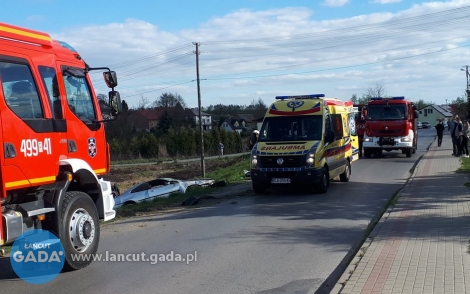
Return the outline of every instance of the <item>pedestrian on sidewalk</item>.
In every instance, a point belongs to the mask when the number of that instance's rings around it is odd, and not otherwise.
[[[456,152],[455,156],[461,156],[462,154],[462,143],[463,135],[462,131],[463,127],[462,121],[458,116],[453,130],[455,143],[454,145],[456,145],[457,153]]]
[[[467,158],[469,157],[468,144],[470,133],[470,126],[468,121],[466,119],[463,123],[462,132],[462,137],[461,135],[462,140],[461,144],[462,156]]]
[[[219,158],[221,158],[223,156],[223,152],[224,146],[222,142],[219,142],[218,147]]]
[[[455,116],[450,123],[450,132],[452,141],[453,151],[452,155],[455,156],[457,156],[458,150],[458,148],[455,136],[455,130],[457,123],[458,115],[455,115]]]
[[[440,147],[442,143],[443,135],[444,130],[445,128],[441,119],[440,119],[435,127],[437,133],[438,141],[438,147]]]

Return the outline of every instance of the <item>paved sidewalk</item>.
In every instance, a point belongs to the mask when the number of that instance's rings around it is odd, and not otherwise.
[[[452,145],[449,133],[445,132],[442,146],[437,148],[437,138],[418,164],[409,182],[400,193],[398,203],[387,210],[345,272],[336,285],[331,293],[426,293],[461,294],[470,293],[470,256],[467,252],[470,238],[470,190],[463,185],[470,181],[467,175],[454,172],[460,167],[460,159],[452,155]]]

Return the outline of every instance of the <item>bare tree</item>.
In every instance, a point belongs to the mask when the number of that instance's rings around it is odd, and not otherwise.
[[[363,95],[369,98],[376,97],[385,97],[386,95],[386,90],[384,85],[377,83],[376,83],[375,87],[372,87],[367,89],[365,94]]]
[[[153,102],[153,103],[155,107],[162,107],[167,108],[174,107],[178,104],[180,104],[183,108],[187,108],[186,104],[183,98],[177,93],[173,94],[174,93],[163,93],[158,99]]]
[[[146,107],[149,103],[148,99],[142,95],[141,96],[141,97],[139,101],[138,108],[140,110],[145,109]]]

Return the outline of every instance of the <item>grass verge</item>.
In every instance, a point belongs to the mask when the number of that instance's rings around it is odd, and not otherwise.
[[[116,210],[118,219],[136,216],[143,216],[181,206],[181,203],[185,200],[193,196],[200,197],[208,194],[216,189],[222,189],[225,187],[219,188],[202,187],[204,188],[191,188],[186,191],[186,193],[175,193],[166,198],[156,198],[150,201],[146,201],[132,205],[122,206]],[[245,179],[244,170],[249,170],[250,167],[249,162],[249,156],[240,156],[239,160],[233,163],[229,166],[219,168],[209,172],[206,176],[215,180],[216,181],[226,181],[229,186],[240,182]],[[227,159],[219,159],[223,161]]]

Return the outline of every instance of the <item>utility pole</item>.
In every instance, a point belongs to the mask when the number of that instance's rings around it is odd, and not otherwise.
[[[201,97],[200,88],[199,66],[199,43],[195,42],[192,44],[194,44],[196,48],[195,52],[196,58],[197,83],[198,97],[198,112],[200,133],[201,153],[201,166],[202,176],[204,179],[205,175],[205,170],[204,149],[204,136],[203,132],[202,115]]]
[[[470,88],[469,65],[466,65],[462,67],[461,70],[466,72],[466,92],[467,100],[466,111],[467,111],[466,115],[467,119],[470,118]]]

